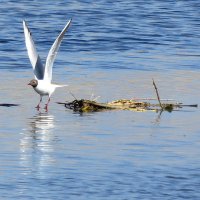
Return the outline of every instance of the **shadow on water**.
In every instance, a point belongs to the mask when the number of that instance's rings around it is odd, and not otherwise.
[[[48,166],[52,165],[54,161],[52,155],[54,151],[54,145],[52,144],[55,139],[55,137],[53,131],[55,126],[54,123],[54,116],[47,113],[40,113],[32,117],[28,123],[30,129],[27,129],[27,132],[23,133],[23,136],[20,141],[20,162],[21,166],[25,168],[25,173],[29,173],[29,170],[35,168],[37,172],[33,172],[41,176],[45,176],[46,172],[45,168]]]

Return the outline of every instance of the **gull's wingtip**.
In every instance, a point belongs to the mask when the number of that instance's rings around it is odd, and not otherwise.
[[[27,28],[27,24],[25,20],[23,20],[23,25],[24,29]]]
[[[71,24],[72,20],[72,19],[71,17],[67,23],[67,27],[68,26]]]
[[[30,31],[26,21],[24,20],[23,19],[23,24],[24,32],[29,33],[31,36],[31,31]]]
[[[70,25],[72,20],[72,18],[70,18],[63,29],[61,33],[62,34],[66,32]]]

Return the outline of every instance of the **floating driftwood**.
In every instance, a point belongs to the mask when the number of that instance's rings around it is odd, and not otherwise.
[[[162,107],[161,109],[160,104],[153,103],[140,101],[131,100],[123,99],[110,102],[106,103],[97,103],[99,102],[88,100],[83,99],[79,100],[75,100],[71,102],[67,102],[61,103],[63,102],[58,102],[58,104],[62,104],[67,108],[72,110],[76,112],[91,112],[109,110],[128,110],[140,112],[147,111],[159,111],[159,110],[171,112],[172,111],[175,109],[177,109],[185,107],[197,107],[197,104],[189,105],[184,105],[181,103],[162,103]]]
[[[4,103],[0,103],[0,106],[7,107],[19,106],[19,104],[14,104]]]
[[[128,100],[126,99],[116,100],[111,102],[105,103],[99,103],[95,101],[82,99],[79,100],[75,99],[74,101],[70,102],[58,102],[58,104],[62,104],[67,108],[72,110],[76,112],[90,112],[108,110],[118,109],[119,110],[126,110],[137,111],[139,112],[151,110],[152,111],[166,111],[170,112],[176,109],[179,109],[185,107],[198,107],[198,105],[196,104],[189,105],[185,105],[179,102],[171,103],[175,101],[174,100],[168,99],[160,99],[160,97],[157,86],[156,85],[154,79],[153,80],[153,85],[155,89],[156,93],[157,99],[153,98],[137,98]],[[159,102],[157,103],[151,103],[152,100],[156,100]],[[71,95],[75,98],[75,97],[72,93]]]

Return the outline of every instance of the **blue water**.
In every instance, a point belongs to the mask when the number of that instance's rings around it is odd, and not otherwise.
[[[138,199],[200,199],[199,189],[200,185],[200,142],[199,108],[187,108],[169,113],[118,111],[78,114],[68,110],[55,102],[75,99],[70,93],[77,98],[92,98],[100,96],[98,101],[105,102],[123,98],[149,98],[156,97],[152,82],[152,77],[156,82],[162,98],[171,98],[186,104],[199,104],[200,72],[199,68],[200,46],[200,1],[166,0],[132,1],[128,0],[108,1],[103,0],[95,2],[87,1],[53,1],[1,0],[0,17],[0,70],[1,74],[0,95],[0,103],[19,103],[18,107],[0,107],[0,199],[66,199],[74,200],[103,199],[113,200]],[[33,76],[24,41],[22,20],[26,20],[31,30],[38,51],[44,63],[49,49],[59,33],[71,17],[73,22],[62,43],[54,65],[53,74],[53,82],[69,84],[68,88],[62,88],[53,95],[48,114],[43,109],[39,113],[34,107],[40,98],[27,84]]]

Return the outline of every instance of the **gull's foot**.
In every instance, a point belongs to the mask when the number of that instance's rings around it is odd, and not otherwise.
[[[39,103],[35,108],[39,111],[40,109]]]
[[[48,104],[45,104],[44,110],[45,109],[47,113],[48,111]]]

